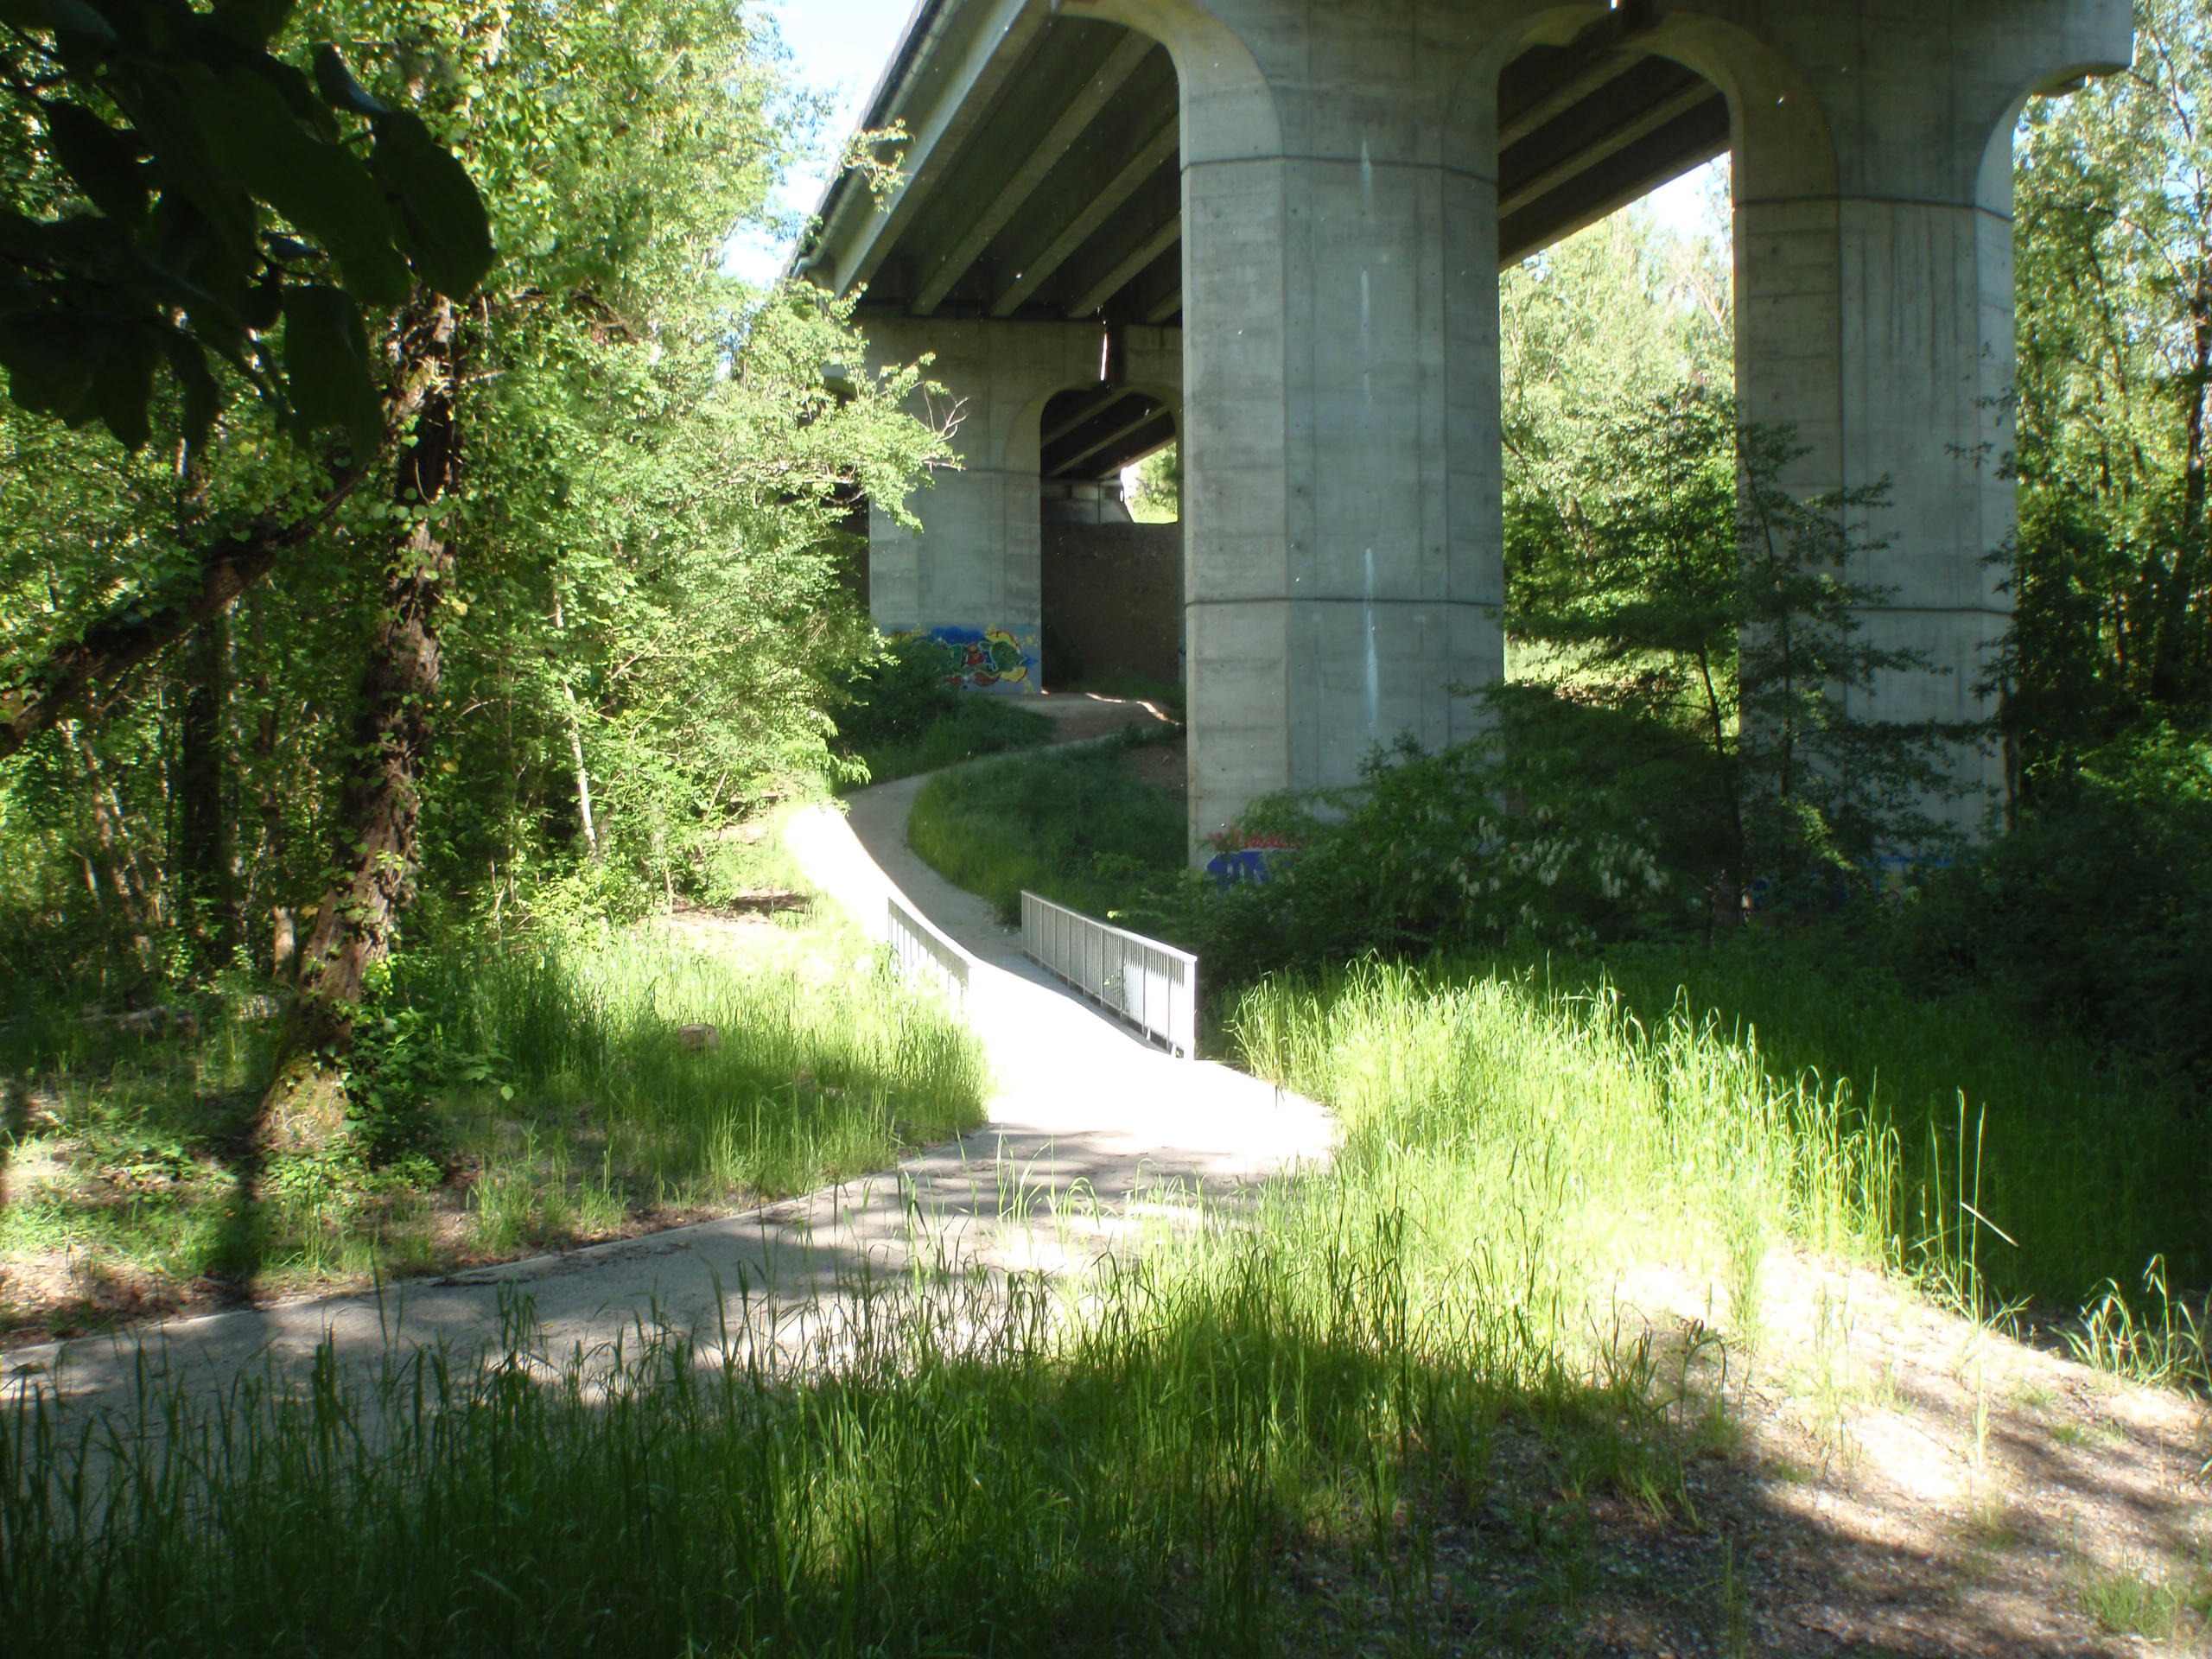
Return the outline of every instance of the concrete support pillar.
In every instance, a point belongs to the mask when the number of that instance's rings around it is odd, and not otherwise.
[[[1357,7],[1213,6],[1239,34],[1170,35],[1183,75],[1185,413],[1183,456],[1192,832],[1203,839],[1266,792],[1351,784],[1364,755],[1406,733],[1432,749],[1471,735],[1476,711],[1452,687],[1488,682],[1501,673],[1495,181],[1479,161],[1480,135],[1446,119],[1466,48],[1455,32],[1437,35],[1433,9],[1380,0]]]
[[[1738,396],[1746,422],[1790,425],[1806,450],[1787,481],[1808,493],[1889,484],[1891,505],[1865,516],[1866,532],[1887,544],[1861,564],[1857,578],[1893,591],[1864,618],[1868,644],[1916,652],[1942,672],[1885,674],[1864,697],[1862,713],[1901,721],[1977,721],[1991,711],[1984,690],[2010,619],[2001,569],[1987,562],[2015,528],[2014,486],[2003,470],[2012,444],[2008,399],[2014,373],[2011,132],[2026,96],[2127,51],[2126,6],[1941,0],[1904,25],[1865,16],[1848,28],[1813,8],[1777,4],[1709,7],[1743,15],[1751,29],[1695,17],[1675,22],[1672,39],[1730,94],[1734,117]],[[2002,757],[1960,753],[1954,764],[1967,796],[1950,810],[1962,829],[1976,830],[2003,797]]]
[[[972,664],[971,689],[1025,694],[1041,690],[1040,421],[1045,405],[1056,392],[1097,385],[1102,380],[1104,335],[1097,325],[872,317],[865,324],[872,364],[910,362],[931,354],[926,377],[945,389],[929,413],[957,415],[953,447],[960,465],[943,469],[902,505],[918,524],[901,524],[887,502],[870,504],[869,589],[872,618],[886,633],[927,632],[964,649]],[[1174,329],[1130,329],[1123,350],[1128,382],[1173,400],[1179,389],[1180,349]]]

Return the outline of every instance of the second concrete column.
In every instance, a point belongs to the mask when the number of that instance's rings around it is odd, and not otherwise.
[[[1351,783],[1364,755],[1406,733],[1431,749],[1473,734],[1478,713],[1452,689],[1494,680],[1501,671],[1495,181],[1453,161],[1440,116],[1453,65],[1402,17],[1332,16],[1316,7],[1278,41],[1282,72],[1258,61],[1268,93],[1218,104],[1186,85],[1184,191],[1186,592],[1192,834],[1200,846],[1259,795]]]

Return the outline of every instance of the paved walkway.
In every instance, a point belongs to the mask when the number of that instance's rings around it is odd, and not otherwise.
[[[997,1085],[985,1127],[886,1172],[736,1217],[360,1295],[304,1300],[141,1327],[10,1354],[0,1396],[30,1389],[74,1409],[129,1399],[137,1371],[194,1389],[219,1388],[243,1371],[303,1367],[326,1341],[343,1364],[373,1364],[411,1348],[442,1346],[456,1355],[481,1354],[518,1313],[535,1324],[537,1351],[558,1362],[582,1351],[589,1363],[654,1329],[692,1332],[714,1347],[805,1363],[844,1352],[868,1287],[910,1281],[918,1269],[991,1296],[1006,1270],[1077,1271],[1162,1228],[1190,1224],[1201,1193],[1215,1198],[1254,1179],[1327,1157],[1334,1128],[1320,1108],[1224,1066],[1171,1059],[1062,989],[1027,960],[985,902],[944,883],[906,848],[905,823],[923,779],[858,791],[848,814],[829,804],[795,816],[790,844],[810,879],[877,938],[894,888],[972,956],[968,1013],[992,1058]]]

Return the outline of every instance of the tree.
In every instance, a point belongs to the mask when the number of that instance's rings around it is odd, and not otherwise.
[[[2202,91],[2212,79],[2212,15],[2200,0],[2138,0],[2136,59],[2128,72],[2030,108],[2018,148],[2018,435],[2021,521],[2011,562],[2016,620],[2007,664],[2009,721],[2026,755],[2029,784],[2071,772],[2090,750],[2144,722],[2202,726],[2212,693],[2212,523],[2207,517],[2208,421],[2212,421],[2212,147]]]
[[[1128,492],[1128,503],[1134,518],[1141,523],[1173,523],[1181,516],[1182,476],[1179,444],[1170,444],[1140,461],[1134,468],[1134,487]]]
[[[268,1114],[270,1152],[327,1138],[375,1053],[358,1040],[397,954],[528,922],[617,915],[696,881],[728,818],[826,763],[825,694],[875,648],[845,582],[842,525],[860,491],[897,500],[945,440],[900,408],[919,378],[911,367],[825,384],[823,365],[864,360],[847,310],[804,289],[760,294],[721,275],[720,252],[734,222],[761,211],[786,149],[772,65],[737,12],[704,0],[624,0],[611,8],[513,12],[499,6],[348,4],[302,13],[270,50],[293,62],[318,38],[341,41],[366,99],[412,114],[481,184],[502,258],[465,306],[418,283],[405,306],[371,315],[369,354],[398,434],[391,464],[341,495],[267,400],[241,394],[223,407],[205,445],[181,448],[174,397],[154,398],[155,441],[136,452],[52,417],[0,406],[0,441],[40,475],[1,478],[0,659],[35,666],[110,611],[125,616],[195,563],[202,541],[264,516],[291,538],[215,627],[188,627],[84,686],[82,715],[32,725],[0,774],[0,816],[21,830],[0,893],[1,972],[82,945],[77,961],[138,995],[223,967],[219,934],[183,949],[197,863],[224,866],[257,967],[299,957],[299,1015]],[[213,835],[173,805],[212,756]]]
[[[1522,525],[1534,553],[1509,596],[1508,626],[1526,645],[1528,682],[1494,698],[1521,758],[1505,762],[1519,791],[1535,800],[1567,778],[1632,801],[1656,864],[1693,880],[1722,923],[1737,919],[1756,894],[1767,905],[1864,881],[1879,857],[1936,852],[1948,839],[1926,808],[1942,796],[1942,748],[1979,734],[1940,725],[1872,720],[1853,712],[1848,697],[1881,676],[1925,668],[1922,658],[1865,644],[1859,613],[1888,597],[1850,574],[1873,543],[1856,527],[1885,505],[1885,487],[1802,499],[1779,482],[1796,450],[1788,432],[1738,427],[1732,400],[1693,388],[1669,394],[1613,425],[1580,462],[1564,500],[1534,507]]]
[[[1724,239],[1680,235],[1659,221],[1647,205],[1612,215],[1505,272],[1500,288],[1502,428],[1507,559],[1510,569],[1524,569],[1538,547],[1520,531],[1524,517],[1573,494],[1580,461],[1603,442],[1606,429],[1682,385],[1726,392],[1732,387],[1732,321],[1729,254]]]
[[[250,389],[298,441],[334,429],[342,435],[308,502],[285,496],[244,520],[199,524],[192,558],[175,561],[162,585],[82,623],[0,683],[0,755],[15,751],[103,679],[112,679],[232,604],[361,482],[385,442],[404,434],[414,410],[378,400],[362,308],[400,305],[416,285],[465,301],[493,261],[486,212],[467,175],[413,111],[370,97],[327,41],[312,52],[312,74],[269,51],[291,10],[279,0],[235,0],[204,14],[179,0],[9,0],[0,13],[0,359],[15,404],[75,427],[97,420],[134,451],[154,435],[158,373],[170,371],[176,435],[186,451],[200,448],[238,387]]]

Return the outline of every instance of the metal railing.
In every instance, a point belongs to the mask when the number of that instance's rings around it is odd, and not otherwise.
[[[964,1006],[969,983],[969,957],[952,940],[932,924],[893,896],[887,900],[887,940],[902,976],[942,992],[956,1008]]]
[[[1098,921],[1024,890],[1021,895],[1023,950],[1046,969],[1171,1052],[1184,1058],[1195,1057],[1197,1033],[1198,958],[1188,952]]]

